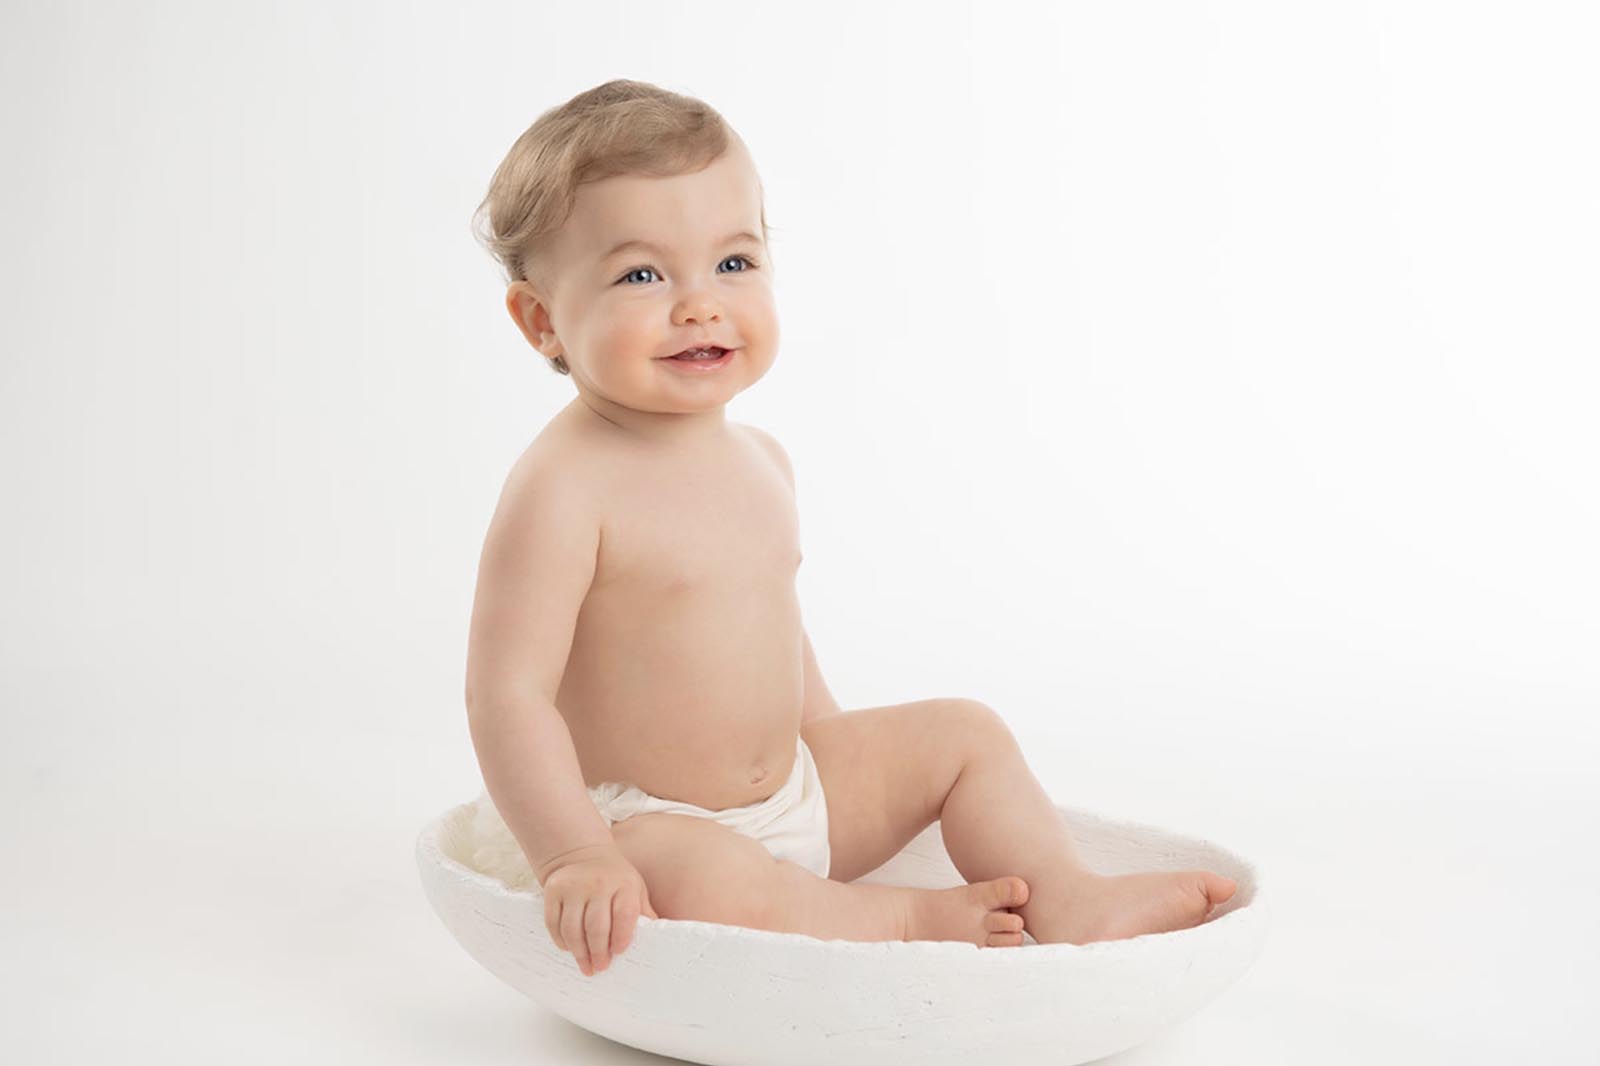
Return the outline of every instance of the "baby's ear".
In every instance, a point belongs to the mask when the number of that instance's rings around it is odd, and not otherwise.
[[[509,314],[530,345],[542,351],[549,346],[554,336],[548,308],[543,300],[528,281],[517,281],[508,287],[505,302]]]

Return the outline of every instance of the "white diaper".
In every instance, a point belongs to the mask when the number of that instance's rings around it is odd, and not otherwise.
[[[775,858],[794,862],[822,878],[828,875],[831,864],[826,803],[821,781],[812,754],[802,738],[797,741],[796,759],[785,783],[768,798],[748,806],[711,810],[684,802],[657,798],[631,785],[607,781],[587,791],[608,826],[631,816],[650,813],[675,813],[710,819],[762,843]]]

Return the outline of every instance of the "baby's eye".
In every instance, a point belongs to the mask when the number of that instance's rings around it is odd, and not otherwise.
[[[725,258],[722,263],[737,260],[742,261],[748,265],[744,268],[733,272],[740,273],[756,268],[760,265],[751,257],[743,255],[734,255]],[[631,269],[618,279],[618,283],[627,283],[630,278],[637,274],[644,273],[655,274],[656,272],[653,267],[645,266],[640,266]]]

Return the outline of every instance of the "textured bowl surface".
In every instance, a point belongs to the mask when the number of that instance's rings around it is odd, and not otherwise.
[[[1081,1063],[1126,1049],[1183,1020],[1230,985],[1259,955],[1268,927],[1258,871],[1244,859],[1210,842],[1073,808],[1059,807],[1086,863],[1100,874],[1207,868],[1236,880],[1239,890],[1211,921],[1192,929],[1082,945],[1026,943],[1020,948],[984,948],[957,942],[852,942],[698,922],[641,918],[631,945],[597,976],[583,977],[572,955],[556,948],[544,926],[542,896],[516,851],[523,877],[508,876],[504,860],[484,861],[510,840],[486,795],[442,814],[418,836],[416,856],[427,897],[453,935],[488,970],[554,1013],[592,1032],[633,1047],[706,1064],[970,1064],[979,1055],[993,1062]],[[938,888],[962,885],[935,823],[862,882]]]

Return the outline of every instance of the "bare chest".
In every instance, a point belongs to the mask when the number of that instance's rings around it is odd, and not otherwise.
[[[607,502],[593,592],[643,601],[692,595],[747,595],[775,587],[791,587],[801,558],[797,513],[791,489],[771,458],[754,445],[724,457],[676,462],[670,456],[648,462],[615,482]]]

